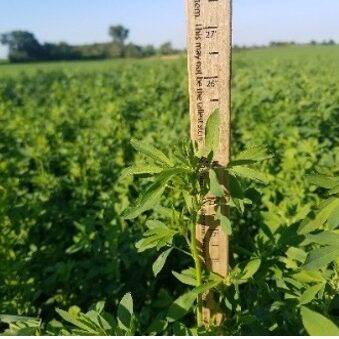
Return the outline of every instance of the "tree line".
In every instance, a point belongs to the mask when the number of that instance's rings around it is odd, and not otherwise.
[[[171,42],[166,42],[157,48],[152,45],[143,46],[132,43],[126,44],[130,30],[121,25],[109,26],[108,32],[112,40],[106,43],[98,43],[74,46],[64,42],[56,43],[40,43],[32,32],[18,30],[6,33],[0,35],[0,43],[9,47],[8,58],[10,62],[23,62],[46,61],[71,60],[94,60],[118,58],[134,58],[147,57],[157,55],[168,55],[178,53],[182,51],[173,48]]]
[[[282,47],[295,46],[299,46],[308,45],[315,46],[319,45],[320,46],[324,46],[337,45],[336,41],[332,39],[328,39],[330,40],[325,40],[321,41],[311,40],[310,42],[306,43],[300,43],[293,41],[272,41],[270,42],[266,45],[244,45],[242,46],[237,44],[233,45],[233,50],[236,51],[246,50],[253,49],[260,49],[272,47]]]

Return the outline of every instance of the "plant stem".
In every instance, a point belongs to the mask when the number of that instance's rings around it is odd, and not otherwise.
[[[184,250],[183,250],[180,248],[176,246],[172,246],[172,247],[180,252],[185,254],[191,257],[192,257],[192,254]]]
[[[197,247],[197,242],[195,228],[196,227],[195,223],[192,223],[191,228],[191,250],[195,265],[196,279],[196,285],[197,287],[201,286],[202,282],[202,276],[201,263]],[[197,318],[197,323],[198,327],[202,325],[202,298],[200,294],[198,297]]]

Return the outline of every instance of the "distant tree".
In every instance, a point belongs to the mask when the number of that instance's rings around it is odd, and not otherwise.
[[[282,47],[287,46],[296,45],[296,42],[292,41],[273,41],[271,42],[270,42],[269,46],[274,47]]]
[[[129,29],[128,29],[121,25],[116,25],[118,26],[110,26],[109,29],[109,35],[112,37],[113,41],[113,42],[123,44],[128,37],[129,33]]]
[[[132,43],[130,43],[124,47],[124,56],[130,58],[138,58],[143,57],[143,50],[141,46],[136,45]]]
[[[41,59],[43,56],[43,49],[33,34],[29,32],[25,31],[13,31],[8,33],[2,34],[0,36],[0,43],[9,47],[9,59],[14,62],[27,61],[33,61]]]
[[[323,43],[320,44],[325,45],[335,45],[336,44],[334,40],[332,39],[328,40],[329,41],[325,40],[321,42]]]
[[[41,47],[43,47],[44,55],[43,59],[46,60],[71,60],[82,59],[83,57],[80,51],[75,47],[68,44],[64,42],[60,42],[59,44],[46,43]]]
[[[310,43],[312,45],[317,45],[317,42],[315,40],[311,40]]]
[[[106,43],[96,43],[85,45],[70,45],[65,42],[55,43],[46,42],[41,45],[32,33],[25,31],[14,31],[4,34],[0,34],[0,43],[9,46],[9,60],[12,62],[19,62],[51,60],[92,60],[131,57],[138,58],[152,56],[158,54],[167,55],[177,53],[180,51],[173,48],[171,42],[166,42],[157,49],[152,45],[141,46],[133,43],[125,43],[129,33],[128,29],[121,25],[118,25],[109,27],[109,33],[113,41]]]
[[[175,52],[172,46],[172,43],[170,42],[166,42],[160,46],[159,51],[161,55],[166,55],[173,54]]]
[[[124,47],[122,44],[113,42],[109,44],[106,50],[106,58],[119,58],[123,57],[124,53]]]
[[[109,45],[110,44],[106,44],[100,43],[102,44],[96,43],[98,44],[91,44],[87,45],[75,46],[74,48],[79,54],[81,59],[90,60],[92,60],[105,59],[107,54],[107,45]]]
[[[142,53],[144,57],[154,56],[156,54],[156,50],[154,46],[152,45],[148,45],[144,47],[143,46]]]

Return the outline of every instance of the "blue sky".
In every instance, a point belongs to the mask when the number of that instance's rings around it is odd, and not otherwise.
[[[109,25],[121,23],[130,29],[130,41],[141,44],[153,44],[157,45],[169,40],[177,47],[185,47],[185,17],[184,0],[15,0],[0,0],[0,32],[5,32],[17,29],[30,30],[41,41],[57,42],[64,41],[74,44],[108,41],[107,29]],[[233,0],[234,14],[233,20],[234,26],[234,34],[233,39],[235,44],[265,44],[273,40],[294,40],[300,42],[328,39],[332,38],[339,42],[339,0]],[[0,46],[0,58],[6,54],[6,49]]]

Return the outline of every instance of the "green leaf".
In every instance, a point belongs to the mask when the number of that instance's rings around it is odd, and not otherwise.
[[[287,257],[295,261],[297,261],[301,263],[304,263],[306,259],[307,255],[306,252],[305,252],[299,248],[294,247],[290,247],[286,252]]]
[[[308,270],[316,270],[325,267],[331,262],[338,258],[339,256],[339,248],[336,246],[327,246],[318,249],[312,250],[308,255],[304,264],[303,269]]]
[[[105,301],[99,301],[91,308],[94,310],[99,314],[101,314],[103,312],[105,305]]]
[[[329,191],[330,196],[331,195],[338,194],[339,192],[339,184],[337,185],[332,189]]]
[[[324,175],[307,175],[306,178],[308,182],[322,188],[331,189],[338,185],[338,180],[336,180],[332,177],[331,177]]]
[[[306,239],[310,241],[311,242],[316,243],[322,245],[330,245],[337,246],[339,249],[339,234],[335,232],[323,231],[325,232],[323,232],[316,234],[310,234],[306,235]]]
[[[310,204],[306,204],[306,205],[298,207],[297,209],[297,213],[293,216],[293,223],[298,222],[296,221],[304,220],[312,209],[312,205]]]
[[[293,278],[298,281],[304,283],[315,283],[319,282],[323,283],[327,281],[326,280],[322,275],[320,272],[314,271],[305,271],[303,270],[299,272],[294,274],[293,273]]]
[[[311,283],[322,282],[322,283],[326,282],[326,280],[322,275],[320,272],[314,271],[309,271],[301,270],[301,271],[293,275],[293,278],[298,281],[304,283]]]
[[[303,324],[305,328],[309,335],[314,336],[339,336],[339,330],[337,326],[330,320],[324,316],[320,314],[305,307],[301,307],[301,313]]]
[[[167,316],[168,321],[172,322],[177,320],[181,318],[186,314],[187,314],[193,305],[199,294],[203,293],[213,288],[218,285],[222,280],[209,282],[205,284],[195,288],[192,290],[184,294],[175,300],[173,304],[170,307]]]
[[[40,319],[32,317],[20,316],[4,314],[0,314],[0,322],[6,323],[8,324],[18,322],[36,321],[37,321]]]
[[[164,266],[165,262],[166,262],[167,258],[171,252],[172,250],[172,248],[171,248],[167,250],[163,252],[162,252],[153,264],[152,268],[153,270],[154,276],[156,277],[160,271],[161,271]]]
[[[184,284],[192,286],[196,286],[195,270],[194,268],[191,268],[184,270],[180,273],[173,271],[172,272],[172,273],[178,280]]]
[[[120,302],[118,309],[118,319],[117,317],[119,328],[126,331],[130,331],[133,313],[133,300],[131,294],[132,293],[126,293]]]
[[[29,319],[31,320],[25,320],[13,322],[11,321],[8,329],[7,329],[3,332],[0,333],[0,336],[38,336],[42,334],[40,334],[41,320],[35,320]]]
[[[160,199],[166,187],[167,183],[171,178],[172,176],[177,175],[185,171],[184,169],[180,168],[174,168],[165,170],[158,174],[153,183],[149,187],[144,194],[139,197],[135,205],[125,210],[122,215],[126,219],[133,219],[137,217],[142,213],[153,208],[157,204],[160,202]]]
[[[268,181],[266,175],[251,168],[240,166],[229,167],[228,171],[232,174],[250,179],[256,181],[263,183],[267,183]]]
[[[243,270],[240,279],[240,281],[246,281],[252,277],[254,276],[254,275],[258,270],[261,264],[261,259],[260,261],[259,257],[248,262],[244,269]]]
[[[197,295],[191,291],[190,291],[181,296],[177,299],[175,301],[170,307],[167,316],[167,318],[169,322],[173,322],[181,318],[186,314],[188,313],[197,297]]]
[[[123,178],[127,176],[136,175],[149,174],[153,174],[161,172],[163,170],[161,167],[149,165],[145,165],[141,166],[132,166],[124,169],[121,174],[120,178]]]
[[[220,219],[220,225],[222,229],[227,235],[231,235],[232,233],[232,229],[230,220],[225,216],[223,215],[221,215],[219,221]]]
[[[160,205],[158,205],[154,207],[154,211],[155,211],[163,216],[167,218],[180,218],[181,214],[177,211],[175,209],[171,208],[164,207]]]
[[[339,225],[339,208],[338,208],[332,213],[331,214],[327,220],[327,224],[331,230],[332,230],[336,229]]]
[[[67,312],[56,307],[56,311],[65,321],[70,323],[79,328],[87,332],[94,333],[96,333],[95,329],[91,326],[83,322],[79,319],[80,310],[73,307]]]
[[[173,238],[176,233],[177,232],[166,227],[156,227],[158,228],[153,228],[143,234],[144,238],[139,241],[136,243],[136,247],[138,250],[138,252],[142,252],[148,249],[156,247],[158,249],[166,245],[171,244]]]
[[[100,335],[104,335],[107,333],[104,331],[112,329],[110,325],[98,312],[94,310],[90,310],[85,314],[80,313],[79,316],[79,320],[91,327],[93,328],[94,332],[95,332]]]
[[[210,188],[210,192],[216,197],[223,197],[224,195],[224,193],[223,186],[219,183],[216,172],[212,169],[209,170]]]
[[[252,147],[254,148],[249,148],[239,153],[235,158],[235,159],[230,162],[229,166],[249,165],[258,162],[272,158],[272,155],[268,155],[267,153],[267,149],[264,147]]]
[[[189,191],[184,191],[182,192],[183,198],[184,200],[188,211],[192,211],[193,209],[193,201],[192,196]]]
[[[143,142],[138,140],[132,139],[131,142],[132,146],[138,151],[142,153],[156,161],[161,163],[172,168],[173,164],[167,156],[162,152],[154,147]]]
[[[144,212],[151,209],[157,204],[160,202],[160,199],[166,187],[166,183],[157,182],[153,184],[146,190],[145,194],[140,197],[137,201],[136,205],[128,208],[123,212],[122,216],[126,219],[133,219],[137,217]]]
[[[163,314],[159,313],[156,317],[151,323],[148,328],[147,327],[146,333],[150,335],[154,334],[158,334],[166,329],[168,323],[166,319],[163,319]]]
[[[306,290],[301,296],[299,299],[299,303],[303,305],[311,302],[316,296],[319,291],[324,287],[324,283],[320,283],[306,289]]]
[[[216,219],[220,221],[220,226],[223,231],[224,232],[228,235],[231,235],[232,233],[231,220],[230,222],[229,218],[221,213],[220,209],[219,208],[216,214]]]
[[[220,117],[220,113],[218,109],[217,109],[210,115],[206,123],[205,132],[205,144],[203,148],[198,154],[199,156],[203,156],[207,157],[212,151],[214,155],[217,152],[219,144],[219,133]]]
[[[174,176],[178,176],[178,177],[187,171],[185,168],[178,167],[177,169],[176,167],[174,168],[166,169],[164,170],[155,177],[155,182],[167,182]]]
[[[314,231],[318,229],[326,223],[326,222],[339,207],[339,198],[331,197],[322,203],[319,207],[314,218],[307,218],[300,226],[298,233],[301,234],[305,234]]]
[[[229,175],[228,177],[230,193],[230,199],[233,203],[237,210],[242,214],[244,213],[244,193],[241,184],[238,179],[238,178],[232,175]]]
[[[163,228],[168,229],[168,227],[162,222],[158,220],[149,220],[146,222],[146,226],[150,229]]]
[[[208,152],[208,153],[213,152],[214,155],[217,152],[219,143],[219,133],[220,117],[220,113],[219,109],[217,109],[210,115],[207,121],[205,131],[205,147]]]

